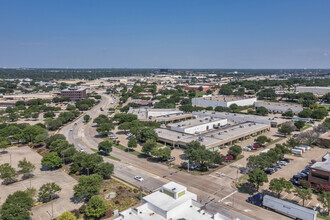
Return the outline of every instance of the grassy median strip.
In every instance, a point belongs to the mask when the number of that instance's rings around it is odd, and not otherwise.
[[[91,147],[91,150],[97,153],[102,156],[106,157],[113,160],[120,161],[122,161],[120,159],[110,155],[105,155],[96,149],[92,149]]]
[[[145,156],[145,154],[139,152],[132,149],[130,149],[122,145],[118,144],[114,144],[113,146],[119,149],[129,153],[136,156]]]
[[[284,137],[279,138],[275,139],[270,142],[265,145],[268,146],[269,146],[278,142],[286,138]]]
[[[303,131],[313,126],[314,125],[308,124],[307,124],[299,131]]]

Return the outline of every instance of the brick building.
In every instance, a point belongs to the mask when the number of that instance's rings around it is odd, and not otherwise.
[[[67,97],[71,99],[69,100],[81,100],[86,98],[86,89],[69,88],[67,89],[61,90],[61,98]]]
[[[322,162],[317,162],[315,163],[310,167],[308,180],[309,184],[316,186],[326,187],[330,187],[330,153],[328,153],[322,157]]]

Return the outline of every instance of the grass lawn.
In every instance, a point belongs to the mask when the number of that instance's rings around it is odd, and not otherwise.
[[[114,210],[119,209],[117,210],[122,211],[126,209],[136,205],[140,202],[139,195],[139,190],[135,188],[133,188],[121,182],[114,179],[110,179],[104,181],[101,187],[100,193],[99,193],[102,198],[104,198],[110,210]],[[108,194],[111,192],[115,192],[117,197],[113,198],[108,198]]]
[[[330,104],[321,104],[323,105],[318,105],[319,107],[323,107],[327,109],[327,111],[330,111]]]
[[[300,130],[303,131],[313,126],[314,125],[308,124],[307,124]]]
[[[120,161],[122,161],[120,159],[110,155],[104,155],[99,151],[96,149],[92,149],[91,147],[91,150],[97,153],[102,156],[106,157],[113,160]]]
[[[122,145],[118,144],[119,145],[115,144],[113,146],[119,149],[129,153],[136,156],[144,156],[144,154],[134,150],[135,149],[130,149]]]
[[[317,216],[319,218],[327,220],[330,220],[330,216],[325,216],[318,213]]]
[[[268,146],[269,146],[282,140],[286,138],[284,137],[279,138],[275,139],[270,142],[265,145]]]

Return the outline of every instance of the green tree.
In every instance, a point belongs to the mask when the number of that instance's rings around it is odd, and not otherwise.
[[[280,179],[275,178],[270,181],[269,189],[275,193],[279,194],[278,195],[278,198],[280,198],[280,194],[284,191],[286,191],[287,193],[291,193],[290,192],[293,187],[292,183],[291,182],[286,180],[283,178],[278,178]]]
[[[44,166],[51,167],[49,168],[55,169],[60,168],[62,165],[62,161],[61,159],[56,152],[49,152],[48,154],[47,152],[43,158],[42,157],[41,164]]]
[[[47,202],[53,200],[57,196],[56,194],[61,191],[61,187],[56,184],[57,183],[51,182],[53,183],[47,183],[42,185],[39,190],[38,196],[41,201]]]
[[[202,171],[207,171],[209,166],[210,165],[214,163],[214,154],[210,151],[206,149],[204,145],[201,145],[199,141],[192,141],[186,145],[186,150],[184,151],[187,156],[188,160],[189,158],[190,163],[199,164],[201,168]]]
[[[327,127],[328,131],[330,128],[330,118],[327,118],[327,120],[326,118],[322,124],[323,126]]]
[[[264,144],[269,140],[266,136],[262,135],[263,136],[258,136],[255,140],[257,143]]]
[[[157,146],[156,141],[152,140],[154,139],[149,139],[143,144],[142,148],[142,152],[147,153],[149,153]]]
[[[26,192],[22,191],[17,191],[12,194],[8,196],[6,200],[3,204],[1,208],[0,213],[1,217],[0,218],[2,220],[23,220],[30,219],[30,212],[34,201],[30,194]]]
[[[237,104],[233,103],[235,104],[231,104],[229,107],[232,112],[237,112],[239,108]]]
[[[264,108],[266,107],[260,106],[262,107],[258,107],[256,110],[256,114],[258,115],[267,116],[268,114],[268,109]]]
[[[89,204],[86,208],[85,213],[88,217],[96,218],[98,219],[106,213],[108,209],[106,202],[100,197],[100,196],[96,195],[90,198],[92,199],[89,200]]]
[[[19,161],[18,166],[20,169],[21,167],[21,173],[23,173],[24,177],[27,177],[31,175],[31,174],[35,169],[36,168],[35,165],[30,162],[25,159],[27,158],[22,159],[24,160]]]
[[[300,112],[298,114],[299,117],[304,118],[310,118],[311,117],[312,111],[309,109],[305,109],[307,108],[304,109]]]
[[[156,147],[152,149],[151,153],[152,155],[157,157],[163,160],[166,160],[170,158],[171,156],[171,149],[168,147],[160,148],[162,147]]]
[[[96,131],[102,135],[103,136],[109,135],[108,134],[109,132],[114,129],[114,124],[112,123],[103,123],[101,124],[97,127]]]
[[[87,113],[86,116],[85,114],[83,118],[86,123],[90,120],[90,117]]]
[[[264,185],[263,184],[266,182],[268,182],[268,178],[266,173],[262,170],[260,168],[256,168],[251,172],[249,174],[249,182],[252,184],[256,185],[257,189],[257,191],[259,191],[259,187]]]
[[[103,152],[107,154],[109,154],[112,150],[112,143],[108,140],[104,141],[103,141],[98,144],[98,150]]]
[[[136,148],[137,146],[137,141],[135,137],[131,137],[128,142],[128,146],[129,150],[131,148]]]
[[[114,169],[114,165],[110,163],[106,162],[101,162],[103,163],[99,163],[96,167],[95,172],[100,175],[105,179],[110,177],[113,173]]]
[[[1,178],[7,183],[9,183],[15,181],[16,176],[17,178],[17,173],[15,169],[8,163],[5,163],[0,165],[0,170]]]
[[[286,136],[287,135],[291,134],[292,133],[292,129],[290,125],[286,124],[283,124],[282,126],[278,128],[278,131]]]
[[[98,194],[100,189],[101,184],[103,180],[101,176],[97,174],[92,174],[94,175],[86,176],[81,176],[78,181],[78,184],[74,186],[74,195],[79,198],[90,198],[93,196]]]
[[[313,109],[311,116],[311,118],[315,119],[319,119],[321,120],[328,115],[328,113],[326,109],[324,108],[319,108],[314,110]]]
[[[37,112],[34,113],[30,116],[35,120],[37,120],[38,116],[39,118],[39,113]]]
[[[233,90],[231,86],[227,84],[223,84],[225,85],[222,85],[219,91],[219,94],[222,95],[231,95],[233,94]]]
[[[237,145],[234,145],[230,147],[228,151],[228,154],[233,155],[234,159],[236,159],[238,155],[239,156],[242,152],[242,148],[241,147]]]
[[[318,194],[317,199],[327,211],[327,215],[329,215],[330,207],[330,191],[322,191],[322,192]],[[330,94],[329,92],[328,94]]]
[[[312,196],[312,190],[310,188],[306,189],[302,188],[304,189],[301,189],[297,187],[296,186],[294,191],[295,195],[296,196],[302,199],[303,203],[303,207],[304,205],[306,200],[311,200]]]
[[[290,147],[288,148],[293,148],[299,146],[300,145],[300,141],[297,139],[293,138],[289,138],[286,143],[286,146]]]
[[[294,122],[294,124],[298,130],[300,130],[305,126],[305,122],[301,120]]]
[[[68,211],[64,212],[56,219],[59,220],[76,220],[77,218],[76,219],[75,215]]]
[[[286,112],[282,114],[282,116],[287,117],[293,117],[294,115],[295,114],[291,111],[286,111]]]

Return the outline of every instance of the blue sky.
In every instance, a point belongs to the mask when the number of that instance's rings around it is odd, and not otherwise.
[[[330,0],[283,0],[279,1],[263,0],[117,0],[0,0],[0,67],[30,67],[117,68],[125,67],[132,68],[330,68]]]

